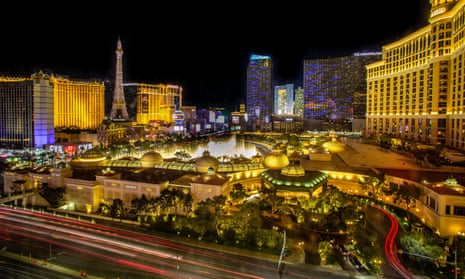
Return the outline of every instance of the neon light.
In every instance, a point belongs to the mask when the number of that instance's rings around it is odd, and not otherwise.
[[[270,59],[270,56],[259,55],[253,54],[252,54],[250,58],[250,60],[259,60]]]

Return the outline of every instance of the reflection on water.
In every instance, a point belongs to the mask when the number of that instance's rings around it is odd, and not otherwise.
[[[193,144],[188,144],[180,146],[174,146],[166,148],[162,150],[155,150],[162,155],[163,158],[168,158],[175,157],[174,153],[178,151],[185,151],[189,153],[193,158],[201,157],[204,151],[207,150],[209,151],[211,156],[220,157],[226,155],[230,156],[241,155],[245,157],[250,158],[257,154],[256,146],[252,143],[248,143],[241,139],[237,139],[235,135],[232,135],[231,137],[212,140],[206,143],[202,143],[197,145]]]

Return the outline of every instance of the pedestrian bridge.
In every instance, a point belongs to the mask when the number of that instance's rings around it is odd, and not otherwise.
[[[16,206],[19,199],[20,200],[24,200],[27,198],[37,194],[33,191],[29,191],[31,192],[26,192],[19,194],[14,194],[10,193],[8,196],[0,198],[0,204],[3,204],[8,203],[13,201],[15,204]]]

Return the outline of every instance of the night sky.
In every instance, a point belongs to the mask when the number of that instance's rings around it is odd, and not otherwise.
[[[350,55],[356,52],[381,51],[381,46],[394,41],[428,24],[429,0],[351,1],[289,1],[251,1],[247,5],[233,1],[206,2],[188,1],[188,6],[178,0],[160,4],[155,1],[122,1],[120,6],[102,6],[96,2],[57,2],[41,2],[29,4],[19,3],[2,13],[0,20],[1,31],[0,56],[0,74],[29,75],[38,69],[45,69],[77,79],[97,78],[113,81],[115,72],[115,53],[117,38],[121,37],[123,48],[123,69],[125,82],[166,83],[180,84],[183,88],[183,105],[195,105],[199,108],[224,107],[230,110],[239,110],[239,103],[245,103],[245,83],[247,62],[251,54],[271,55],[275,80],[279,83],[294,83],[296,87],[302,85],[303,58],[323,58]]]

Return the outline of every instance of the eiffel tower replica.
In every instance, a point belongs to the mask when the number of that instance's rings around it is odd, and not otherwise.
[[[116,121],[127,121],[129,120],[124,93],[123,82],[123,74],[122,59],[123,53],[122,44],[120,38],[118,38],[117,47],[115,52],[116,54],[116,67],[115,84],[113,97],[113,101],[111,110],[110,115],[111,120]]]

